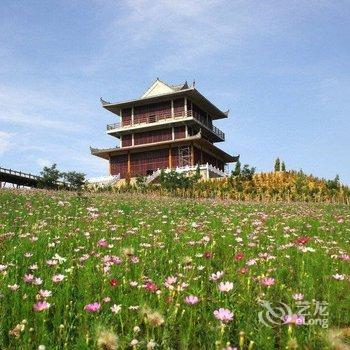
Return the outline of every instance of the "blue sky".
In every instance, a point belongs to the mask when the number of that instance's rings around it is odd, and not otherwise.
[[[89,176],[105,175],[108,169],[107,162],[90,155],[88,146],[107,147],[116,146],[117,139],[105,134],[106,124],[114,122],[117,117],[101,108],[99,100],[100,96],[110,101],[118,101],[140,96],[156,77],[170,83],[196,80],[196,88],[223,110],[230,109],[230,117],[215,124],[226,133],[227,141],[221,145],[227,152],[241,155],[242,162],[256,166],[259,171],[272,170],[274,159],[279,156],[286,162],[287,168],[300,169],[322,177],[333,178],[338,172],[343,182],[350,183],[350,1],[248,1],[158,1],[77,1],[29,1],[1,0],[0,5],[0,166],[38,173],[44,165],[56,163],[61,170],[76,170],[84,172]]]

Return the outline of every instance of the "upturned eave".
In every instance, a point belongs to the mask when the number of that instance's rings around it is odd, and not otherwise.
[[[177,146],[191,142],[195,145],[204,150],[207,150],[221,158],[221,159],[227,163],[236,162],[239,158],[239,156],[232,156],[203,138],[199,135],[195,135],[190,137],[173,140],[164,141],[153,143],[144,144],[125,147],[120,147],[100,149],[90,147],[91,154],[108,160],[112,156],[122,154],[127,154],[128,152],[145,151],[161,148],[165,146],[175,145]]]
[[[212,120],[227,118],[229,111],[222,111],[211,102],[205,97],[196,89],[193,87],[188,87],[190,88],[180,90],[169,93],[162,94],[154,96],[147,97],[124,101],[116,103],[107,102],[101,98],[102,107],[120,116],[122,109],[134,107],[156,102],[159,102],[182,97],[186,97],[190,98],[197,104],[202,108],[209,112],[212,116]]]

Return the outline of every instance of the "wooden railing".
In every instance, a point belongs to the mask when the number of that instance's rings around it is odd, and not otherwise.
[[[165,115],[159,115],[159,116],[151,114],[147,116],[143,116],[142,118],[137,118],[137,120],[124,122],[123,121],[107,125],[107,131],[135,126],[151,124],[159,122],[165,122],[171,120],[177,120],[189,118],[193,118],[200,123],[200,124],[208,129],[218,136],[220,139],[225,140],[225,134],[220,129],[209,123],[207,119],[198,113],[191,110],[187,112],[183,111],[179,113],[175,113],[173,116],[169,114]]]
[[[0,173],[5,173],[11,175],[18,176],[23,178],[27,178],[35,180],[39,180],[40,178],[40,177],[36,175],[32,175],[32,174],[19,171],[11,170],[13,169],[8,169],[0,167]]]
[[[211,172],[221,177],[226,177],[230,175],[226,172],[208,163],[207,163],[205,164],[190,166],[189,165],[180,167],[172,168],[159,169],[159,168],[146,178],[146,185],[150,184],[152,182],[157,178],[158,178],[163,170],[166,173],[173,171],[180,173],[195,172],[198,168],[207,172],[207,178],[209,178],[209,172]]]
[[[5,168],[1,167],[0,168],[0,174],[5,174],[16,177],[22,179],[22,182],[28,180],[31,180],[30,183],[38,183],[38,181],[42,178],[39,176],[28,173],[23,172]],[[54,183],[58,186],[68,186],[65,182],[61,181],[57,181]],[[17,182],[21,182],[20,180],[17,180]],[[12,178],[13,180],[16,178]],[[11,183],[13,182],[8,181]]]

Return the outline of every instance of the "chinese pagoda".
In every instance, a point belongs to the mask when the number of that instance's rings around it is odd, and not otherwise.
[[[189,172],[194,170],[199,166],[202,176],[206,178],[226,176],[225,169],[225,164],[238,161],[238,157],[230,155],[219,148],[213,143],[225,141],[225,134],[213,125],[213,120],[227,118],[228,112],[223,112],[207,99],[195,88],[195,84],[188,86],[187,82],[179,85],[170,85],[157,79],[140,98],[112,104],[101,99],[102,107],[119,116],[121,121],[107,125],[107,134],[120,139],[120,147],[101,149],[91,148],[91,154],[109,160],[109,174],[122,179],[129,179],[139,176],[147,176],[149,181],[156,179],[162,169],[166,171],[175,170],[181,172]]]

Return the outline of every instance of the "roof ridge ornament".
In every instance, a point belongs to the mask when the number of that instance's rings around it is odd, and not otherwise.
[[[100,99],[102,105],[107,105],[111,103],[103,99],[102,98],[101,96]]]

